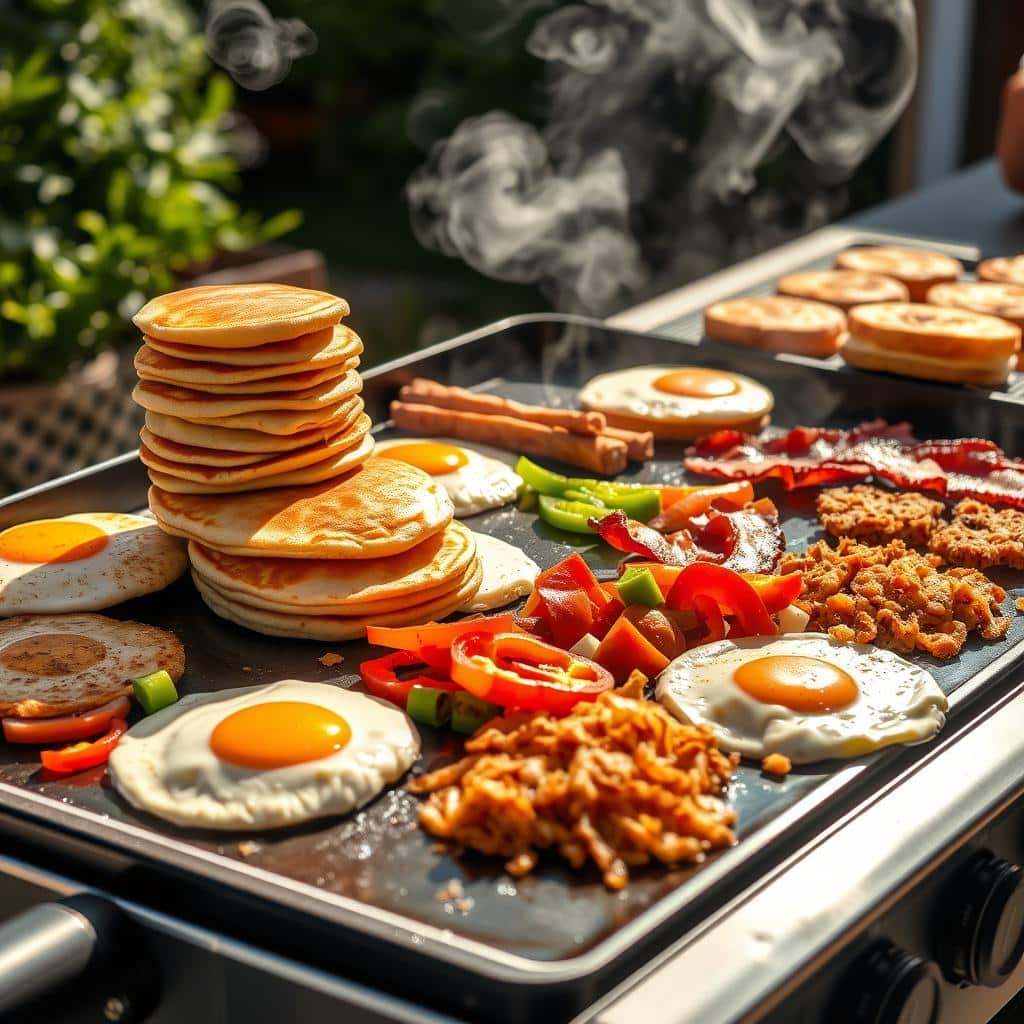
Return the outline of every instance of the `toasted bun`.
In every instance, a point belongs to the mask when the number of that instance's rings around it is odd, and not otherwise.
[[[850,365],[860,369],[886,372],[932,380],[995,387],[1004,384],[1015,363],[1015,358],[985,363],[971,363],[951,361],[947,358],[922,355],[914,352],[894,352],[872,343],[863,341],[850,335],[841,350],[842,358]]]
[[[846,328],[844,314],[832,306],[806,299],[783,296],[756,296],[720,301],[706,308],[704,316],[704,330],[708,336],[720,341],[778,352],[787,352],[815,356],[826,356],[837,352]]]
[[[963,274],[963,266],[959,261],[945,254],[915,248],[862,246],[848,249],[838,254],[835,264],[839,268],[882,274],[900,281],[907,287],[911,302],[923,302],[930,287],[941,282],[957,280]]]
[[[929,290],[928,303],[932,305],[958,308],[999,317],[1024,329],[1024,285],[990,281],[976,282],[959,282],[936,285]]]
[[[779,294],[823,302],[845,310],[859,304],[890,301],[908,301],[910,292],[905,285],[895,279],[882,274],[851,270],[824,270],[800,272],[787,275],[777,281],[777,290]]]
[[[760,412],[753,416],[728,421],[693,418],[684,422],[655,421],[651,419],[617,412],[605,412],[606,420],[609,426],[637,432],[651,431],[658,440],[675,441],[691,441],[714,431],[727,429],[750,433],[757,433],[768,424],[771,412]]]
[[[245,348],[292,339],[333,327],[349,310],[346,300],[324,292],[277,284],[212,285],[188,288],[157,297],[147,302],[132,320],[145,335],[168,342],[214,348]]]
[[[984,260],[978,265],[976,273],[979,280],[1017,284],[1024,285],[1024,254],[1012,257],[1001,257]]]

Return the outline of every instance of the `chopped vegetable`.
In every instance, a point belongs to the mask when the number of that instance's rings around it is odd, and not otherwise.
[[[649,522],[651,526],[663,532],[670,532],[691,527],[694,519],[707,513],[709,508],[714,507],[724,510],[732,510],[737,509],[754,500],[753,486],[747,481],[738,481],[722,485],[698,489],[681,498],[663,509],[661,513]]]
[[[601,642],[594,660],[610,672],[618,683],[624,682],[635,668],[651,679],[667,666],[670,660],[643,636],[627,615],[623,614],[616,621]]]
[[[629,567],[619,580],[617,584],[618,594],[626,605],[635,604],[656,607],[664,603],[664,597],[652,573],[647,568],[635,568]]]
[[[539,517],[551,527],[569,532],[583,534],[595,533],[588,522],[605,514],[606,508],[588,502],[574,501],[542,494],[539,498]]]
[[[598,582],[582,557],[576,552],[567,558],[541,573],[523,609],[523,616],[535,617],[547,626],[547,634],[556,644],[567,649],[586,633],[602,636],[623,606],[617,597],[605,590]]]
[[[600,644],[600,640],[593,634],[587,633],[569,649],[569,653],[593,660],[596,652]]]
[[[516,632],[519,628],[512,613],[502,613],[491,616],[471,616],[452,623],[428,623],[420,625],[395,627],[369,626],[367,630],[367,640],[370,644],[404,651],[423,652],[429,649],[447,651],[456,637],[465,631]]]
[[[477,731],[482,725],[501,714],[503,709],[498,705],[481,699],[463,690],[458,690],[452,696],[452,709],[451,726],[454,731],[463,734],[471,734]]]
[[[55,773],[66,774],[78,772],[106,763],[110,755],[128,728],[127,723],[122,719],[113,719],[110,723],[110,729],[103,737],[92,742],[82,742],[57,750],[43,750],[40,755],[43,768]]]
[[[415,686],[442,689],[453,689],[457,688],[449,681],[447,670],[441,670],[424,663],[418,652],[401,650],[378,658],[365,661],[360,665],[360,677],[369,695],[391,702],[402,708],[406,707],[411,689]]]
[[[57,717],[37,719],[26,719],[7,717],[2,720],[3,735],[6,742],[30,744],[66,743],[84,739],[101,734],[108,728],[112,720],[125,718],[130,710],[130,699],[123,695],[93,709]]]
[[[452,644],[452,679],[474,695],[502,706],[565,714],[581,700],[594,700],[597,695],[613,685],[612,675],[594,662],[525,634],[504,634],[466,633]]]
[[[693,608],[707,621],[704,611],[707,607],[703,599],[711,599],[724,614],[729,614],[734,620],[730,632],[734,636],[776,635],[778,631],[762,600],[750,582],[737,573],[723,566],[705,562],[696,562],[682,569],[666,598],[668,608]]]
[[[753,587],[760,597],[769,613],[778,612],[790,605],[800,594],[802,582],[801,574],[774,575],[755,573],[740,573]],[[684,567],[651,562],[636,562],[630,564],[627,571],[646,569],[651,573],[663,595],[667,595]]]
[[[641,484],[619,483],[591,478],[566,477],[543,468],[524,456],[519,459],[516,466],[516,471],[528,486],[543,496],[593,505],[598,508],[616,508],[624,510],[632,518],[644,521],[658,514],[661,508],[661,498],[658,488]],[[541,511],[541,516],[552,525],[575,532],[588,533],[593,531],[580,525],[575,529],[550,521]],[[545,505],[541,499],[541,509]]]
[[[162,669],[132,680],[133,690],[135,697],[147,715],[152,714],[178,701],[179,697],[174,682],[171,677],[166,671]]]
[[[438,687],[415,684],[410,687],[406,703],[406,712],[414,721],[431,726],[438,727],[448,724],[452,716],[452,693]]]
[[[686,649],[686,631],[697,626],[697,615],[691,611],[676,611],[659,608],[651,608],[641,605],[633,605],[625,609],[623,616],[631,622],[645,639],[670,660],[676,657]]]

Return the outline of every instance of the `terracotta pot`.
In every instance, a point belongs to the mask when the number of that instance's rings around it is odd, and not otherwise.
[[[0,489],[5,495],[136,449],[144,412],[130,398],[135,379],[132,351],[107,351],[58,383],[0,387]]]

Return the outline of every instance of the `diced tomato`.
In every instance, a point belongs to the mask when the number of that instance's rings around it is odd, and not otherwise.
[[[108,728],[112,720],[126,718],[130,708],[130,700],[126,695],[114,699],[98,707],[77,713],[42,719],[25,719],[10,717],[1,720],[5,742],[31,744],[65,743],[84,739],[101,734]]]
[[[761,598],[750,582],[737,573],[725,567],[707,562],[695,562],[681,570],[666,598],[667,608],[697,608],[694,598],[698,595],[704,595],[714,600],[723,613],[727,610],[734,620],[730,632],[733,636],[775,635],[778,631]]]
[[[401,651],[363,662],[359,669],[361,679],[369,695],[391,702],[404,709],[406,705],[409,692],[416,685],[448,690],[458,689],[448,678],[448,670],[440,670],[425,663],[417,651]]]
[[[43,767],[48,771],[60,774],[67,774],[82,771],[105,763],[128,728],[127,723],[121,719],[113,719],[110,723],[110,729],[103,737],[92,742],[82,742],[57,750],[43,750],[40,755]]]
[[[594,655],[595,661],[609,671],[618,683],[625,682],[632,670],[637,669],[650,678],[655,677],[671,660],[655,648],[640,632],[626,615],[621,615],[609,630]]]
[[[452,679],[475,696],[502,706],[547,711],[556,714],[567,714],[579,701],[596,699],[598,694],[612,687],[613,677],[598,664],[525,634],[503,634],[467,633],[459,637],[452,645]]]

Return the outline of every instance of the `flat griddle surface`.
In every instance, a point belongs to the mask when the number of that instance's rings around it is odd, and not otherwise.
[[[592,998],[627,968],[719,906],[740,878],[752,879],[771,863],[773,848],[815,837],[844,794],[869,794],[899,765],[910,764],[928,748],[892,750],[858,762],[826,763],[796,770],[783,781],[768,780],[753,763],[740,765],[729,793],[739,817],[739,844],[695,868],[635,870],[624,893],[609,893],[594,869],[574,873],[552,855],[527,879],[506,876],[499,859],[445,853],[416,824],[417,800],[398,786],[349,819],[320,821],[278,833],[229,835],[179,829],[135,811],[120,799],[99,769],[63,782],[42,781],[35,748],[0,747],[0,807],[130,853],[132,858],[173,876],[184,894],[191,880],[242,892],[265,908],[264,923],[283,911],[291,928],[314,920],[335,937],[338,967],[353,944],[367,952],[354,971],[381,981],[398,963],[411,965],[405,983],[416,986],[415,968],[459,979],[455,1001],[471,1010],[495,984],[540,993],[546,984],[568,992],[566,1007]],[[912,421],[920,437],[989,436],[1013,455],[1023,451],[1024,406],[977,391],[869,375],[719,346],[629,334],[571,318],[529,318],[498,326],[366,374],[367,411],[381,424],[400,383],[421,374],[531,402],[572,405],[578,387],[597,372],[651,362],[695,362],[748,373],[774,390],[776,423],[846,426],[878,416]],[[170,629],[184,642],[188,658],[181,694],[268,683],[285,677],[355,685],[357,665],[372,652],[364,643],[331,644],[264,637],[217,619],[185,579],[162,593],[124,605],[112,613]],[[0,505],[0,527],[29,518],[103,508],[128,511],[144,505],[146,480],[140,463],[132,459]],[[1006,642],[970,641],[959,658],[943,663],[919,656],[954,702],[954,713],[1013,667],[1024,632],[1024,618],[1012,610],[1024,575],[1004,576],[1012,627]],[[512,506],[467,519],[467,526],[517,544],[544,567],[577,550],[598,570],[612,571],[620,556],[595,540],[568,538]],[[789,549],[802,550],[821,535],[813,512],[814,491],[783,492],[770,485],[757,490],[778,502]],[[684,481],[680,445],[658,444],[658,459],[624,478],[667,483]],[[414,772],[429,769],[459,756],[460,744],[450,733],[422,727],[423,755]],[[440,888],[457,878],[474,905],[467,913],[437,898]],[[344,664],[326,669],[317,659],[328,650],[343,654]],[[514,1004],[491,1005],[486,1016],[503,1016]],[[451,1003],[435,991],[419,996]]]

